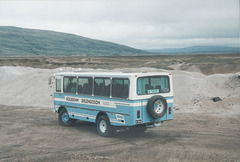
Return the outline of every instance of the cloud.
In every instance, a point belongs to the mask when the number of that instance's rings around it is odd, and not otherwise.
[[[158,48],[181,47],[196,45],[223,45],[236,46],[239,42],[239,4],[238,0],[233,0],[229,1],[223,0],[197,0],[193,1],[189,0],[147,0],[96,0],[64,1],[43,1],[0,1],[0,25],[10,25],[29,28],[44,29],[70,33],[92,38],[110,41],[131,46],[137,48],[147,49],[148,48]]]

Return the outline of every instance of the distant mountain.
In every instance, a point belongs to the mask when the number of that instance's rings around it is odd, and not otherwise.
[[[6,26],[0,26],[0,56],[92,56],[127,55],[137,55],[148,54],[148,52],[141,50],[136,49],[126,46],[118,44],[105,41],[96,40],[76,35],[57,32],[52,31],[29,29]]]
[[[157,54],[210,54],[231,53],[240,53],[240,49],[239,47],[235,47],[219,46],[193,46],[189,47],[181,48],[176,48],[158,49],[148,49],[145,51],[152,52],[153,52]]]

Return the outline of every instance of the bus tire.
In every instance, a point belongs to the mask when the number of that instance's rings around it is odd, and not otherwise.
[[[74,119],[69,118],[69,115],[66,109],[64,109],[60,111],[58,115],[58,119],[60,124],[63,126],[70,126],[74,123]]]
[[[105,115],[101,115],[97,120],[97,130],[99,135],[105,137],[109,137],[113,135],[114,131],[114,127],[111,125],[109,120],[107,116]]]
[[[147,108],[149,115],[156,119],[163,117],[166,113],[167,109],[167,102],[165,98],[161,96],[152,96],[148,102],[147,107]]]

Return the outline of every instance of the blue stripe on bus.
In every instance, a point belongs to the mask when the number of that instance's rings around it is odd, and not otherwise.
[[[144,101],[142,102],[146,102],[149,100],[147,99],[131,100],[123,99],[111,98],[107,98],[95,96],[85,96],[74,94],[66,94],[58,93],[54,93],[54,98],[63,98],[64,100],[65,96],[76,97],[83,98],[92,99],[107,100],[115,101],[124,102],[133,103],[133,102],[135,103],[140,102]],[[170,100],[174,98],[172,97],[166,97],[165,96],[166,100]]]
[[[79,104],[75,103],[71,103],[59,101],[55,101],[55,104],[61,106],[75,108],[77,108],[85,110],[103,112],[115,113],[117,112],[111,110],[113,109],[111,108],[106,109],[106,107],[100,106],[99,105],[96,109],[96,106],[90,105]],[[125,114],[123,110],[122,112],[120,111],[116,114],[128,115],[128,116],[131,114],[126,113]],[[129,106],[121,106],[122,109],[122,107],[129,108]]]

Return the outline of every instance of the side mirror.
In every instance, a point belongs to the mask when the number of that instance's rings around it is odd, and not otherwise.
[[[48,78],[48,85],[51,85],[53,82],[53,78],[55,77],[52,76]]]

